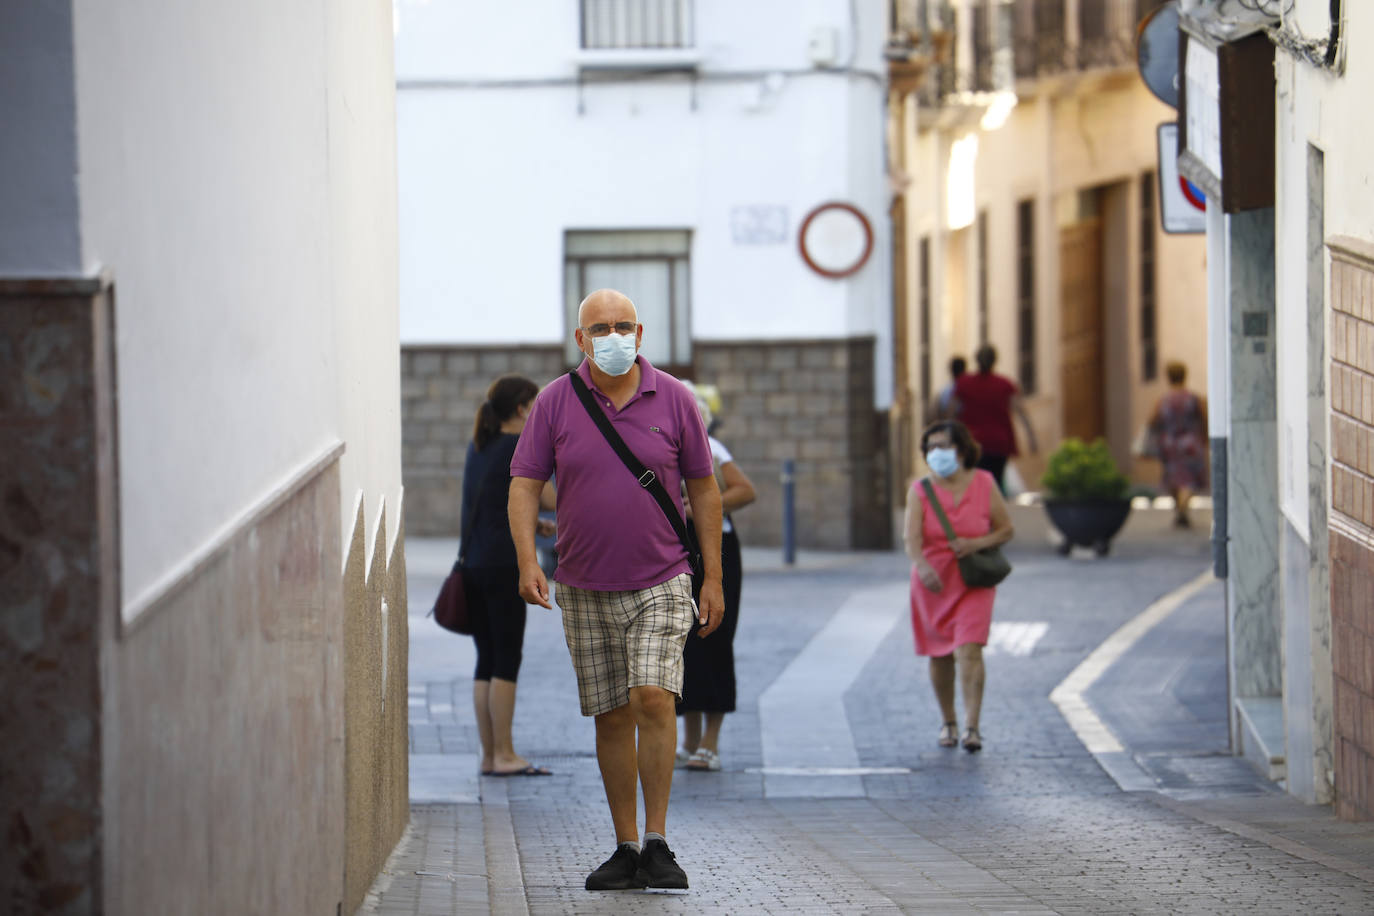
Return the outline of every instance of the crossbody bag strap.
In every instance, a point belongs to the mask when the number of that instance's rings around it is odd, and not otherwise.
[[[936,494],[929,478],[922,478],[922,485],[927,495],[928,502],[932,507],[949,541],[954,541],[957,537],[947,516]]]
[[[684,547],[688,551],[689,563],[695,567],[699,548],[687,527],[679,507],[675,504],[656,474],[638,459],[615,430],[607,416],[596,402],[590,390],[574,369],[568,373],[572,385],[584,407],[610,445],[639,483],[656,501]]]

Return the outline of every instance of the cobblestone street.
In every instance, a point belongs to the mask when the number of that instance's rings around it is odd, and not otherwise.
[[[479,779],[470,702],[472,647],[423,617],[452,558],[455,543],[412,539],[408,552],[412,615],[410,686],[412,824],[363,908],[368,913],[1117,913],[1357,913],[1374,911],[1374,830],[1293,801],[1228,751],[1221,584],[1203,583],[1094,680],[1084,698],[1125,751],[1100,763],[1049,696],[1098,645],[1152,604],[1209,570],[1205,533],[1168,534],[1153,512],[1137,512],[1109,558],[1058,557],[1038,527],[1038,510],[1018,509],[1013,575],[998,592],[980,755],[936,747],[939,718],[922,662],[913,655],[906,600],[908,564],[900,553],[806,554],[786,569],[775,551],[749,550],[736,652],[740,681],[739,711],[725,719],[722,773],[676,772],[668,837],[692,884],[686,893],[586,893],[581,882],[614,846],[593,750],[593,725],[578,715],[575,684],[556,614],[531,609],[516,717],[516,748],[556,772],[552,778]]]

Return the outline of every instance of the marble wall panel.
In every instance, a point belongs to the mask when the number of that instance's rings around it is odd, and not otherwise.
[[[1278,505],[1277,446],[1277,380],[1274,339],[1275,325],[1274,210],[1269,208],[1232,214],[1228,219],[1229,254],[1227,284],[1230,312],[1230,430],[1227,453],[1227,509],[1230,540],[1228,555],[1228,605],[1231,616],[1230,640],[1233,690],[1237,697],[1276,697],[1282,694],[1282,644],[1279,557],[1280,514]]]
[[[0,694],[0,743],[9,750],[0,757],[0,827],[6,835],[6,854],[0,857],[0,900],[9,911],[81,915],[103,910],[107,816],[102,807],[101,780],[108,748],[103,740],[102,647],[111,639],[116,611],[110,586],[115,556],[112,336],[108,285],[101,280],[39,281],[0,280],[0,609],[0,666],[5,682]]]

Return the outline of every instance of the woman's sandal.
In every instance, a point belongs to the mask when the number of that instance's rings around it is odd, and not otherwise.
[[[954,721],[944,722],[940,730],[938,742],[939,746],[945,748],[953,748],[959,745],[957,722]]]
[[[969,728],[965,730],[962,742],[963,748],[970,753],[979,752],[982,748],[981,736],[979,730],[975,728]]]
[[[699,747],[686,764],[686,769],[696,771],[719,771],[721,767],[721,762],[717,753],[704,747]]]

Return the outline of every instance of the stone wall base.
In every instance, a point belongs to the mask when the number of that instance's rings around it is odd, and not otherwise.
[[[763,546],[782,544],[782,462],[794,461],[796,542],[799,547],[827,549],[887,549],[893,543],[885,413],[873,409],[873,338],[858,339],[695,343],[692,377],[719,387],[722,401],[718,434],[758,490],[758,501],[737,514],[735,522],[746,545]],[[405,347],[402,354],[403,466],[409,505],[407,524],[414,535],[453,536],[459,534],[462,469],[476,411],[492,379],[505,372],[523,373],[542,386],[567,369],[561,346],[463,348]]]

